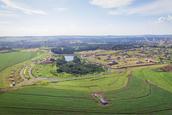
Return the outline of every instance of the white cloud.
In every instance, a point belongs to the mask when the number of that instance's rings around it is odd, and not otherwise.
[[[0,25],[5,24],[9,24],[9,21],[0,21]]]
[[[172,1],[170,0],[156,0],[153,2],[149,3],[149,4],[134,8],[132,8],[128,9],[128,14],[139,14],[154,15],[159,15],[163,14],[172,13],[172,7],[171,9],[172,5]]]
[[[0,16],[16,16],[16,14],[12,13],[14,12],[8,11],[4,10],[6,11],[0,11]]]
[[[26,14],[32,15],[33,14],[44,15],[47,13],[41,10],[37,10],[29,8],[27,8],[17,5],[14,1],[10,0],[1,0],[4,4],[10,11],[10,9],[13,10],[17,10],[22,12]]]
[[[134,0],[92,0],[89,2],[93,5],[96,5],[101,7],[104,8],[118,8],[130,5],[133,1]]]
[[[110,15],[126,15],[127,14],[127,10],[125,9],[118,8],[120,9],[111,10],[107,13]]]
[[[172,15],[167,15],[169,16],[163,16],[159,17],[157,21],[155,22],[159,23],[172,22]]]
[[[107,8],[111,9],[107,12],[111,15],[132,15],[136,14],[147,15],[160,15],[172,13],[172,0],[157,0],[151,1],[148,3],[137,6],[132,6],[132,3],[133,5],[135,0],[92,0],[89,2],[93,5],[96,5],[101,7],[103,8]]]
[[[60,7],[58,8],[54,8],[54,10],[60,12],[64,12],[68,10],[69,9],[64,7]]]

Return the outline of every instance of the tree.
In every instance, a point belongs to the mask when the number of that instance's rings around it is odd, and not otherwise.
[[[81,61],[79,57],[75,56],[74,57],[73,62],[79,64],[81,63]]]
[[[62,65],[67,63],[64,56],[62,56],[56,60],[56,64],[57,66]]]

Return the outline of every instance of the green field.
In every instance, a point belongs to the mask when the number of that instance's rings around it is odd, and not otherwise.
[[[18,69],[18,66],[14,66],[18,64],[18,65],[23,62],[31,59],[36,56],[37,56],[37,52],[30,52],[18,51],[18,52],[2,53],[0,53],[0,88],[9,86],[8,84],[7,77],[9,77],[11,73],[12,70],[18,71],[19,67]]]
[[[172,73],[158,73],[151,68],[144,69],[139,69],[133,70],[132,74],[127,73],[123,74],[114,73],[110,75],[100,76],[96,78],[92,78],[79,80],[68,81],[56,83],[49,83],[35,86],[31,86],[25,87],[19,90],[6,93],[0,95],[0,114],[53,114],[62,114],[85,115],[90,114],[94,115],[105,114],[148,114],[162,114],[166,115],[171,113],[172,99],[172,95],[169,82],[172,76],[170,74]],[[109,101],[109,106],[104,107],[91,97],[91,92],[102,92]],[[150,74],[146,74],[148,70]],[[156,79],[153,78],[156,77]]]
[[[141,70],[135,72],[136,75],[141,77],[148,81],[152,84],[156,85],[156,86],[161,88],[170,92],[172,92],[172,72],[159,72],[155,69],[157,68],[153,68],[149,67],[151,68],[146,68],[145,70],[145,68]]]
[[[6,68],[19,63],[25,61],[34,57],[35,55],[36,57],[36,53],[34,52],[13,52],[9,53],[0,53],[0,71],[1,71]]]
[[[81,76],[68,75],[64,74],[55,74],[51,72],[56,70],[53,65],[49,64],[46,65],[42,64],[32,64],[30,60],[27,65],[24,73],[29,76],[28,70],[31,65],[33,66],[33,74],[35,77],[48,78],[64,79],[64,81],[55,82],[51,82],[47,80],[38,83],[32,86],[28,86],[22,87],[16,90],[13,90],[0,94],[0,114],[4,115],[8,115],[36,114],[47,115],[45,114],[68,115],[103,115],[126,114],[163,115],[170,115],[172,112],[172,72],[166,72],[158,71],[158,68],[162,67],[163,65],[135,68],[127,69],[122,71],[118,70],[110,70],[103,73],[90,74]],[[21,54],[20,59],[27,60],[35,56],[35,54],[31,54],[30,53],[31,57],[28,56],[28,51],[26,56],[25,52],[17,52],[9,54],[12,58],[10,58],[16,61],[11,68],[17,68],[21,69],[22,61],[17,61],[18,59],[17,53]],[[106,106],[101,105],[98,99],[93,98],[92,94],[96,92],[100,92],[108,101],[110,103]],[[6,63],[5,67],[11,66],[7,64],[7,59],[2,63]],[[6,72],[10,71],[10,69],[6,69],[1,72]],[[37,56],[38,61],[39,60],[41,55]],[[77,78],[75,79],[68,79],[70,78]]]

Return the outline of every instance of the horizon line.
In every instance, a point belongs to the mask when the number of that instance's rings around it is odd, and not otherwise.
[[[61,36],[65,36],[63,37],[68,36],[78,36],[85,37],[100,36],[110,36],[108,37],[112,36],[111,37],[126,36],[172,36],[172,34],[132,34],[124,35],[126,34],[113,35],[109,34],[105,35],[81,35],[77,34],[79,35],[75,34],[77,35],[9,35],[1,36],[0,34],[0,37],[54,37],[58,36],[56,37]]]

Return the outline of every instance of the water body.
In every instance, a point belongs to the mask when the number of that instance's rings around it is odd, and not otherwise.
[[[73,61],[74,57],[74,55],[64,55],[66,61],[69,62],[69,61]]]

